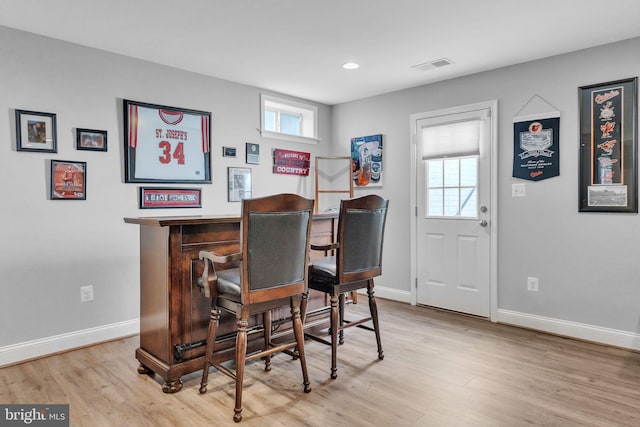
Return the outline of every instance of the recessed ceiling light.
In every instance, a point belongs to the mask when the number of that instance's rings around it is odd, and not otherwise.
[[[347,62],[342,65],[343,68],[347,70],[353,70],[359,68],[360,65],[358,63],[352,62]]]

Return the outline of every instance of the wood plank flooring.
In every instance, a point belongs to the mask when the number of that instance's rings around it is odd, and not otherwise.
[[[240,425],[249,426],[432,426],[640,426],[640,354],[633,352],[491,323],[485,320],[437,310],[378,299],[385,360],[378,361],[373,333],[355,328],[346,331],[345,342],[338,350],[338,378],[330,381],[330,348],[311,340],[305,345],[312,392],[304,394],[299,363],[282,354],[274,357],[271,372],[264,372],[260,360],[248,364],[245,375],[244,418]],[[209,393],[198,394],[199,372],[183,378],[184,387],[181,392],[169,395],[162,393],[159,379],[137,374],[134,354],[139,337],[135,336],[0,369],[0,403],[69,403],[71,426],[109,427],[118,426],[233,426],[234,384],[230,378],[213,370],[209,377]],[[359,303],[347,308],[350,313],[366,313],[366,299],[362,297]]]

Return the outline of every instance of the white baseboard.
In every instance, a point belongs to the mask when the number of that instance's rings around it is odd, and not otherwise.
[[[374,293],[375,297],[383,298],[400,302],[411,303],[411,293],[408,291],[397,290],[397,289],[379,286],[380,285],[375,285],[374,289]],[[357,293],[366,295],[366,289],[360,289]]]
[[[498,322],[527,328],[564,336],[633,350],[640,351],[640,334],[569,321],[550,318],[507,310],[499,309],[497,319]]]
[[[131,320],[72,332],[44,338],[11,345],[0,348],[0,367],[17,363],[52,354],[123,337],[138,334],[140,330],[140,323],[139,319]]]

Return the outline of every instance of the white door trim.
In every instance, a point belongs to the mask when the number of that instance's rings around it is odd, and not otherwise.
[[[411,243],[411,305],[417,305],[417,276],[418,272],[417,257],[417,156],[416,150],[417,144],[417,120],[463,113],[470,111],[482,109],[488,109],[492,112],[490,120],[491,126],[490,149],[491,173],[490,182],[490,204],[489,208],[491,213],[490,242],[490,316],[491,322],[497,322],[497,291],[498,287],[497,276],[498,207],[497,190],[498,165],[497,161],[498,157],[498,100],[493,100],[473,104],[450,108],[414,114],[410,114],[410,154],[411,158],[410,165],[411,169],[410,182],[411,205],[410,220],[411,230],[410,235]]]

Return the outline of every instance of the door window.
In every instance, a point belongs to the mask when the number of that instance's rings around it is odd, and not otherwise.
[[[478,174],[478,156],[468,156],[470,157],[443,158],[426,160],[425,189],[426,194],[424,198],[426,205],[424,211],[426,217],[473,218],[478,218],[478,200],[477,196]]]

